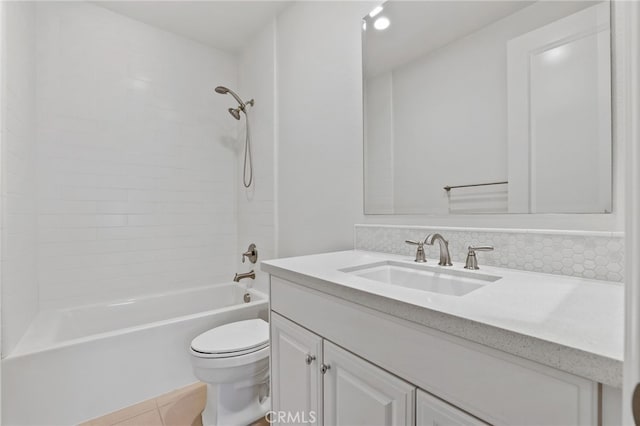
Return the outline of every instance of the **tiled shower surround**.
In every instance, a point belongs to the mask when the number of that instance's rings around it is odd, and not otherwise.
[[[38,66],[36,96],[38,115],[36,148],[38,245],[37,249],[38,293],[40,308],[77,305],[181,289],[228,281],[236,271],[237,173],[235,146],[231,143],[238,131],[237,124],[226,112],[230,101],[211,90],[218,84],[236,88],[237,63],[233,55],[202,45],[84,2],[36,2],[36,61]]]
[[[485,265],[611,281],[622,282],[624,269],[624,242],[623,233],[607,232],[507,229],[440,227],[375,225],[355,225],[355,249],[397,254],[411,256],[415,255],[415,247],[404,243],[408,239],[423,239],[428,234],[434,232],[440,233],[448,240],[452,261],[464,263],[469,245],[491,245],[496,249],[491,252],[477,252],[479,266]],[[437,244],[433,246],[425,246],[426,255],[430,262],[436,263],[439,256],[439,248]]]

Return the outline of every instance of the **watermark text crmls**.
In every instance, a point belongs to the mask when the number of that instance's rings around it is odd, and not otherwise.
[[[289,411],[268,411],[265,417],[268,423],[287,424],[312,424],[316,422],[317,416],[315,411],[308,411],[310,412],[302,411],[293,412]]]

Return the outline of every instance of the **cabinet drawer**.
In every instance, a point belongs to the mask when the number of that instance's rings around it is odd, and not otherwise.
[[[371,362],[484,420],[494,424],[511,425],[596,425],[597,384],[591,381],[418,325],[272,276],[271,281],[271,305],[272,309]]]

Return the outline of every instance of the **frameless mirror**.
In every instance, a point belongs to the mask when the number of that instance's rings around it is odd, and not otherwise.
[[[543,213],[611,213],[612,195],[610,7],[609,2],[563,1],[391,1],[373,10],[363,21],[365,214]]]

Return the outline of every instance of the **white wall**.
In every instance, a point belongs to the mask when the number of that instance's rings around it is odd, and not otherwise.
[[[279,256],[288,256],[351,248],[353,247],[353,224],[361,220],[363,211],[362,164],[362,94],[360,20],[376,3],[352,2],[301,2],[289,6],[278,18],[277,38],[278,166],[278,202]]]
[[[0,2],[0,151],[4,140],[3,130],[4,122],[4,109],[2,105],[2,99],[4,99],[5,88],[4,84],[5,78],[5,44],[6,37],[5,32],[6,25],[5,20],[5,7],[4,3]],[[2,339],[3,335],[2,330],[2,292],[2,278],[1,276],[3,268],[2,261],[2,245],[0,240],[0,356],[1,358],[3,348]],[[2,418],[2,393],[0,389],[0,418]],[[0,220],[0,239],[5,234]],[[0,212],[4,203],[1,197],[1,189],[0,192]],[[0,385],[2,382],[2,370],[0,366]],[[1,162],[0,158],[0,167],[2,167]]]
[[[364,187],[364,195],[365,211],[369,213],[378,213],[393,214],[395,210],[394,205],[394,177],[396,173],[394,157],[394,126],[393,77],[391,72],[385,72],[368,78],[364,82],[363,106],[364,110],[364,138],[366,142],[364,146],[364,179],[366,183]]]
[[[1,277],[2,283],[2,355],[9,353],[15,346],[37,311],[38,290],[36,276],[36,257],[35,174],[34,161],[35,139],[35,93],[33,83],[35,75],[35,2],[4,2],[2,29],[3,46],[2,131],[1,157],[2,179],[1,199],[2,205]]]
[[[393,70],[393,87],[395,150],[395,203],[398,212],[406,213],[427,212],[448,215],[450,207],[448,194],[441,188],[447,185],[481,182],[503,181],[507,179],[506,100],[505,38],[485,29],[428,54],[417,60]],[[492,189],[506,193],[506,187],[495,187]],[[506,197],[504,197],[501,210],[506,210]],[[485,207],[485,203],[479,203],[479,208]]]
[[[243,265],[240,261],[240,252],[245,251],[250,243],[256,243],[259,254],[258,262],[276,257],[275,200],[275,75],[275,20],[268,25],[245,47],[240,57],[239,78],[239,94],[247,99],[255,97],[255,106],[248,108],[251,130],[254,178],[252,188],[246,189],[242,183],[243,164],[244,160],[242,146],[238,145],[238,172],[235,181],[238,188],[238,254],[237,271],[246,272],[253,268],[256,273],[256,279],[253,285],[261,291],[268,291],[268,275],[260,271],[259,265],[252,265],[248,260]],[[240,123],[240,130],[239,138],[240,144],[244,143],[244,118]]]
[[[227,281],[233,276],[238,252],[236,245],[236,122],[225,112],[234,99],[212,92],[215,85],[236,86],[237,64],[234,57],[86,3],[41,3],[37,7],[38,196],[38,274],[41,306],[74,304],[90,300],[106,300]]]

